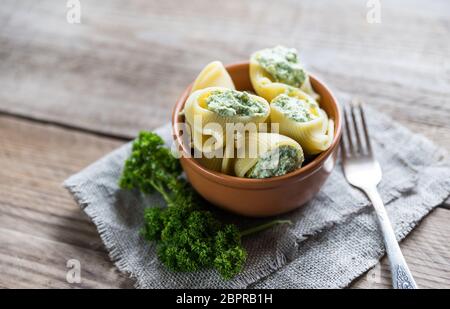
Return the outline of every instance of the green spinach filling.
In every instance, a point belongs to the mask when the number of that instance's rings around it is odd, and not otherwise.
[[[285,146],[281,146],[270,151],[269,151],[261,156],[258,161],[246,174],[246,178],[267,178],[271,177],[284,175],[302,166],[303,160],[303,156],[299,149],[287,145]]]
[[[256,60],[263,69],[272,76],[275,81],[299,88],[304,82],[307,76],[307,74],[302,65],[299,61],[297,51],[291,48],[287,48],[283,46],[277,46],[270,49],[265,49],[257,53],[255,57]]]
[[[264,115],[267,111],[267,107],[261,102],[247,93],[233,90],[222,91],[216,90],[211,93],[206,100],[207,105],[208,109],[224,117],[241,116],[255,116]]]
[[[304,100],[293,97],[283,94],[281,94],[274,99],[271,104],[272,104],[280,109],[283,115],[297,122],[307,122],[317,118],[319,116],[311,112],[311,109],[317,109],[318,107],[317,103],[312,100]]]

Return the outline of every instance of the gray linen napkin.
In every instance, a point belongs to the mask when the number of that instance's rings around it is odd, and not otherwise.
[[[341,168],[337,166],[316,198],[300,209],[279,217],[294,221],[293,226],[280,226],[245,239],[244,244],[248,252],[248,259],[244,271],[230,281],[223,281],[215,270],[207,270],[195,273],[174,273],[167,270],[157,259],[154,245],[144,241],[138,232],[143,224],[143,209],[149,206],[161,204],[163,200],[158,196],[143,196],[134,191],[121,191],[117,185],[124,161],[130,153],[130,144],[126,144],[67,180],[65,184],[85,212],[94,222],[111,257],[118,268],[136,280],[136,287],[145,288],[338,288],[347,286],[354,279],[375,265],[384,253],[384,248],[370,203],[363,194],[349,185],[344,179]],[[443,161],[445,153],[439,148],[423,137],[412,133],[373,109],[367,108],[368,121],[374,142],[375,152],[383,170],[383,180],[379,187],[398,238],[403,239],[420,221],[431,210],[442,203],[450,194],[450,165]],[[250,226],[261,221],[218,212],[223,216],[242,226]],[[170,125],[155,130],[169,143],[171,139]]]

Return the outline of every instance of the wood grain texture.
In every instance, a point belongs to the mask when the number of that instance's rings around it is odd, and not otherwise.
[[[280,43],[298,48],[309,69],[331,85],[343,102],[357,95],[418,133],[422,133],[450,150],[450,106],[448,99],[450,92],[450,21],[448,15],[450,4],[447,0],[382,1],[381,24],[369,24],[366,20],[366,1],[304,1],[234,0],[215,2],[208,0],[182,1],[128,1],[125,7],[121,1],[82,1],[82,24],[68,24],[65,17],[66,11],[64,4],[57,0],[23,1],[5,0],[0,8],[0,109],[110,133],[134,136],[139,129],[155,127],[167,122],[173,104],[182,90],[210,60],[220,59],[225,63],[245,60],[254,50]]]
[[[448,241],[450,233],[450,210],[439,208],[426,217],[423,221],[401,244],[401,248],[410,269],[420,288],[450,288],[450,242]],[[388,261],[385,256],[378,265],[353,283],[352,288],[391,288],[391,279]]]
[[[33,124],[5,117],[0,117],[0,274],[0,288],[86,287],[94,288],[115,287],[131,287],[131,281],[124,275],[119,273],[111,262],[94,226],[78,207],[68,192],[62,187],[62,183],[67,177],[83,168],[93,161],[120,145],[120,142],[46,126]],[[66,264],[69,259],[76,259],[81,262],[82,280],[81,284],[70,285],[66,280],[67,269]]]
[[[128,288],[133,286],[133,281],[117,271],[104,249],[95,227],[83,213],[62,186],[63,180],[121,144],[116,141],[58,128],[0,116],[0,283],[0,288]],[[448,241],[450,234],[450,210],[437,208],[401,245],[404,253],[418,284],[422,287],[450,287],[450,245]],[[368,281],[366,276],[355,283],[354,287],[360,288],[373,287],[389,287],[389,270],[383,260],[378,282]],[[81,262],[82,280],[81,284],[69,284],[66,280],[67,269],[66,264],[69,259],[76,259]]]
[[[412,130],[427,136],[450,151],[450,61],[448,57],[450,53],[450,2],[443,0],[382,1],[382,24],[368,24],[365,18],[367,10],[365,1],[228,0],[215,2],[208,0],[174,1],[141,0],[119,1],[82,1],[82,23],[71,25],[66,22],[66,2],[54,0],[3,0],[0,9],[0,111],[119,136],[134,136],[139,130],[158,126],[168,121],[172,106],[181,91],[209,61],[218,59],[226,63],[244,60],[255,50],[277,44],[297,47],[309,70],[329,84],[342,103],[357,95]],[[24,287],[60,287],[119,288],[132,286],[132,281],[113,266],[94,227],[61,185],[63,180],[121,144],[116,140],[30,122],[0,115],[0,288]],[[450,210],[442,208],[433,212],[401,245],[420,287],[450,287],[450,246]],[[376,280],[368,280],[365,275],[353,284],[357,288],[390,288],[387,261],[383,260]],[[82,283],[74,286],[66,281],[67,259],[79,259],[82,269]],[[450,208],[450,199],[443,206]]]

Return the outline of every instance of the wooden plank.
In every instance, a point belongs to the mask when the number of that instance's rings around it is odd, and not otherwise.
[[[82,212],[62,185],[63,180],[121,144],[114,140],[78,133],[49,126],[32,124],[6,117],[0,117],[0,258],[0,287],[11,288],[81,287],[86,288],[131,287],[133,282],[125,275],[119,273],[110,260],[94,226]],[[66,276],[69,269],[66,264],[69,259],[75,259],[81,262],[81,284],[71,284],[66,281]]]
[[[427,217],[423,221],[401,244],[402,251],[417,283],[420,288],[450,288],[450,244],[448,240],[450,235],[450,210],[442,208],[437,208]],[[360,278],[353,283],[352,288],[391,288],[391,278],[387,259],[385,256],[376,267]]]
[[[65,17],[65,7],[58,0],[24,1],[4,0],[0,10],[0,110],[36,117],[109,133],[132,136],[140,129],[158,126],[168,121],[172,105],[182,90],[208,61],[219,59],[226,63],[243,60],[254,50],[279,43],[298,48],[307,66],[335,89],[342,101],[357,95],[415,131],[424,134],[450,150],[450,105],[446,103],[450,93],[450,63],[448,59],[450,52],[450,28],[448,24],[449,1],[383,1],[381,8],[381,24],[366,23],[367,2],[356,0],[343,2],[337,1],[250,1],[230,0],[213,5],[207,0],[185,1],[134,1],[124,8],[121,1],[108,1],[108,4],[92,1],[82,1],[82,24],[67,24]]]
[[[0,288],[79,288],[115,288],[132,287],[132,280],[119,273],[110,260],[93,225],[61,185],[64,179],[120,145],[122,142],[45,125],[32,123],[8,117],[0,116],[0,268]],[[423,287],[443,287],[450,288],[450,245],[448,241],[450,234],[450,210],[438,209],[431,214],[401,245],[419,285]],[[82,281],[79,285],[66,282],[67,269],[66,264],[69,259],[80,260]],[[388,273],[385,260],[382,262],[381,282],[374,284],[363,279],[356,282],[355,287],[389,287]]]

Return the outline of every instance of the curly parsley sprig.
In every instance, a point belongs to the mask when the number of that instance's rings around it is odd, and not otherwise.
[[[192,187],[181,177],[182,169],[179,162],[164,145],[162,138],[154,132],[141,132],[138,137],[133,143],[131,156],[126,160],[122,175],[119,181],[120,187],[124,189],[137,189],[146,194],[157,192],[162,195],[168,206],[163,208],[159,207],[147,208],[144,213],[145,225],[141,232],[146,240],[156,242],[158,256],[161,262],[172,271],[191,272],[206,268],[215,268],[224,279],[231,279],[242,270],[247,258],[246,250],[242,245],[241,238],[271,227],[277,224],[290,223],[290,221],[280,220],[272,221],[245,231],[239,231],[235,225],[222,223],[203,207],[203,201]]]

